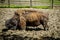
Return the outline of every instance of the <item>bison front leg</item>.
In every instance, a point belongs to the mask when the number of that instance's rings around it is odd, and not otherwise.
[[[24,30],[26,30],[26,23],[22,22],[24,23],[20,23],[19,29]]]
[[[23,22],[21,25],[21,29],[24,30],[26,30],[26,22]]]
[[[22,30],[26,30],[26,19],[22,17],[20,19],[20,27]]]

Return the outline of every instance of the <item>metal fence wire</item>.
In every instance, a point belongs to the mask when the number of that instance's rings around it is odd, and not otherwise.
[[[37,6],[49,6],[53,8],[53,6],[60,6],[60,0],[0,0],[0,4],[1,8],[3,6],[9,6],[7,7],[14,6],[30,6],[28,7]]]

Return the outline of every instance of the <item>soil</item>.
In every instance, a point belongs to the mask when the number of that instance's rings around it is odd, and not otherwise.
[[[42,9],[28,8],[0,8],[0,39],[3,40],[60,40],[60,10],[58,9]],[[40,29],[38,28],[26,30],[7,30],[9,31],[4,30],[2,30],[6,28],[5,25],[5,21],[13,17],[14,13],[14,11],[16,11],[18,9],[31,10],[35,10],[39,12],[43,12],[43,13],[48,15],[49,20],[48,21],[49,30],[45,31],[43,30],[43,26],[41,25],[37,26],[41,28]],[[5,32],[4,33],[4,31],[5,31]]]

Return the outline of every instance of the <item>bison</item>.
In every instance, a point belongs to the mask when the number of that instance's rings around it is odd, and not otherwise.
[[[23,10],[17,10],[15,13],[15,15],[18,14],[20,18],[18,19],[20,20],[19,23],[18,23],[21,28],[22,29],[26,29],[26,26],[37,26],[41,24],[43,24],[41,25],[45,28],[43,29],[46,30],[48,29],[47,21],[48,23],[48,17],[42,13],[38,12],[29,12],[25,13],[27,12]]]

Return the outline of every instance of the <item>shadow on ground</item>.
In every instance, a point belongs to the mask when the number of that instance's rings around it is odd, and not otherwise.
[[[36,27],[37,28],[26,28],[26,31],[34,31],[32,30],[36,31],[39,31],[44,30],[44,29]],[[9,30],[10,29],[6,29],[6,28],[1,31],[4,32],[5,32]]]
[[[34,30],[37,31],[44,30],[44,29],[36,27],[37,28],[26,28],[27,32],[29,30],[30,31]]]

